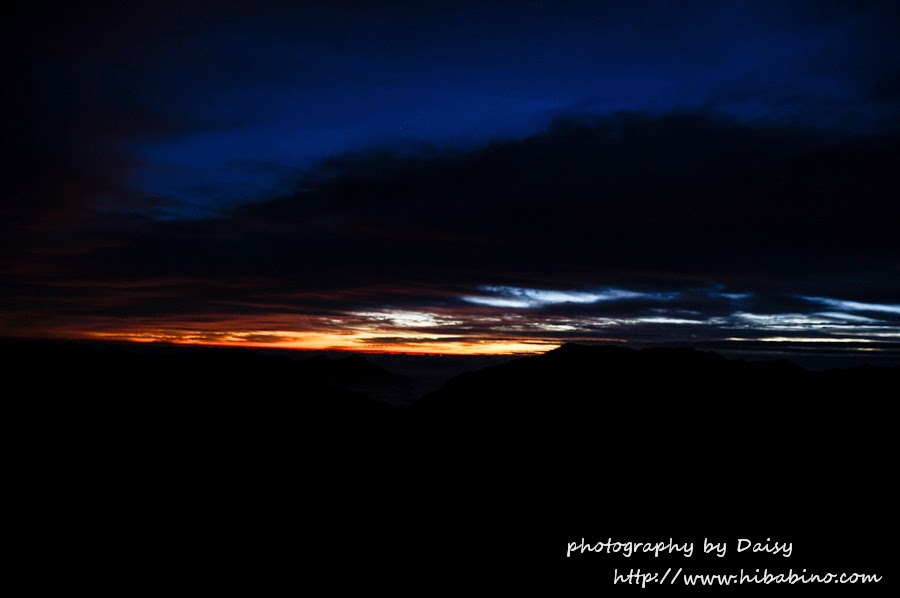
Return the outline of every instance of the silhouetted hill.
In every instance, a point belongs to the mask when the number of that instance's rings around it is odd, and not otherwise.
[[[294,570],[302,546],[340,575],[423,593],[411,571],[445,587],[467,588],[475,580],[497,589],[540,589],[555,593],[589,589],[613,595],[610,566],[656,567],[654,561],[565,560],[565,543],[582,537],[651,540],[788,536],[805,550],[788,563],[751,557],[697,568],[768,566],[884,570],[887,555],[866,542],[892,511],[893,396],[900,370],[868,368],[812,373],[785,361],[749,362],[693,350],[570,345],[457,376],[407,410],[374,399],[408,391],[407,381],[359,356],[333,358],[258,351],[171,348],[19,341],[2,343],[4,369],[11,389],[2,404],[12,430],[18,491],[37,522],[31,542],[52,535],[55,549],[73,555],[73,577],[111,568],[139,577],[148,569],[231,579],[245,571],[248,588],[264,582],[270,569]]]
[[[602,415],[614,410],[627,411],[650,406],[667,411],[674,409],[686,417],[693,409],[712,416],[746,406],[761,417],[768,417],[767,409],[795,415],[805,407],[824,402],[824,390],[851,393],[855,401],[888,397],[890,385],[898,380],[899,369],[865,367],[819,372],[808,371],[788,361],[748,361],[727,359],[716,353],[680,348],[659,348],[638,350],[617,346],[592,346],[568,344],[550,352],[463,374],[419,401],[416,408],[425,416],[453,417],[457,414],[482,421],[497,417],[551,416],[571,419],[577,415]],[[642,419],[660,419],[651,413],[642,412]]]
[[[322,356],[298,358],[283,352],[219,348],[196,348],[110,344],[69,341],[16,340],[0,342],[0,358],[12,380],[27,383],[29,388],[55,401],[72,399],[71,392],[77,390],[82,401],[114,401],[124,403],[144,401],[173,402],[183,406],[204,403],[215,403],[221,406],[234,401],[259,405],[290,399],[292,405],[310,409],[334,410],[334,403],[353,403],[375,409],[380,407],[368,406],[374,396],[408,392],[408,380],[369,362],[361,356],[333,358]]]
[[[614,346],[586,346],[570,344],[545,354],[524,358],[459,376],[416,403],[417,415],[437,428],[447,427],[477,431],[490,443],[494,438],[526,440],[530,434],[533,441],[552,434],[573,436],[569,444],[600,434],[609,439],[622,440],[632,433],[646,436],[645,447],[677,439],[680,445],[702,446],[732,440],[736,434],[767,435],[768,442],[791,446],[819,440],[826,451],[834,443],[826,442],[836,426],[845,431],[884,424],[870,419],[889,398],[898,381],[898,369],[874,368],[811,372],[786,361],[756,361],[728,360],[716,353],[666,348],[638,350]],[[704,458],[715,458],[716,452],[702,451]],[[842,406],[828,397],[840,397]],[[857,409],[868,404],[872,409]],[[752,447],[755,456],[760,449]]]
[[[627,464],[648,460],[664,470],[654,474],[661,479],[680,477],[677,465],[690,460],[692,466],[713,468],[770,467],[770,479],[787,481],[797,475],[785,467],[803,462],[804,472],[825,474],[834,462],[843,462],[857,455],[883,455],[893,431],[882,416],[900,379],[900,370],[874,367],[812,373],[786,361],[732,361],[712,352],[666,348],[638,350],[614,346],[586,346],[570,344],[545,354],[524,358],[459,376],[419,401],[414,409],[421,429],[444,450],[484,453],[515,446],[517,455],[530,454],[537,462],[556,457],[561,463],[597,459]],[[878,478],[870,457],[855,462],[856,472]],[[597,451],[598,444],[611,450]]]
[[[505,554],[519,564],[563,567],[555,582],[590,585],[596,574],[596,560],[582,568],[554,561],[565,538],[624,536],[719,535],[729,537],[755,529],[771,535],[791,533],[806,547],[808,560],[794,560],[822,568],[824,545],[838,537],[844,542],[841,565],[845,566],[850,538],[868,525],[880,525],[891,512],[888,481],[895,428],[890,414],[900,370],[867,368],[812,373],[785,361],[755,362],[726,359],[717,354],[686,349],[650,349],[638,351],[622,347],[567,345],[553,351],[461,375],[423,399],[414,407],[421,446],[428,446],[429,466],[438,487],[475,487],[482,498],[471,521],[490,521],[495,534],[508,542]],[[876,546],[855,555],[860,563],[886,562]]]

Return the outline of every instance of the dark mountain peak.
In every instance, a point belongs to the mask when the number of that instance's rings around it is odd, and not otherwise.
[[[558,416],[574,422],[581,418],[603,421],[628,413],[634,417],[693,412],[705,418],[711,413],[735,413],[750,409],[766,413],[788,408],[796,410],[836,384],[861,384],[878,395],[871,382],[892,374],[887,368],[876,373],[845,369],[841,375],[808,371],[787,360],[751,361],[729,359],[718,353],[685,347],[667,347],[636,350],[618,345],[587,345],[570,343],[543,354],[522,358],[458,376],[421,400],[418,406],[422,413],[456,413],[468,418],[552,418]]]
[[[576,357],[607,355],[622,355],[635,352],[634,350],[628,347],[613,345],[591,345],[576,343],[566,343],[544,354],[544,356],[563,357],[568,358],[578,356]]]

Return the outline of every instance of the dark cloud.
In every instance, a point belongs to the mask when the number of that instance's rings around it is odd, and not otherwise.
[[[829,271],[835,276],[863,265],[875,271],[897,262],[892,233],[897,217],[896,208],[884,198],[896,183],[897,139],[831,139],[799,129],[747,126],[695,113],[650,118],[631,114],[591,123],[561,122],[547,132],[522,141],[493,144],[470,153],[399,158],[384,154],[362,155],[329,164],[330,177],[308,192],[238,210],[233,222],[252,223],[274,254],[277,246],[300,257],[316,246],[323,250],[309,267],[325,273],[341,267],[343,277],[396,276],[423,278],[497,275],[509,280],[518,272],[578,286],[602,283],[606,272],[636,276],[666,272],[673,278],[763,278],[770,281]]]
[[[506,2],[421,3],[153,2],[93,2],[71,5],[17,2],[5,15],[4,58],[13,84],[3,100],[12,142],[5,163],[15,162],[14,200],[4,205],[5,220],[41,225],[84,217],[98,197],[107,203],[133,205],[135,196],[163,196],[164,208],[145,212],[154,217],[213,214],[221,204],[255,198],[282,185],[282,177],[260,173],[258,164],[297,168],[328,154],[406,140],[480,139],[531,133],[544,115],[576,106],[589,110],[708,105],[747,117],[851,127],[881,128],[897,121],[897,105],[890,99],[896,66],[895,3],[794,2],[765,7],[751,3],[591,2],[536,3]]]
[[[53,253],[43,261],[57,273],[23,273],[9,289],[8,300],[17,309],[122,319],[166,315],[191,319],[205,313],[235,318],[269,313],[338,319],[352,313],[351,325],[372,321],[404,326],[416,343],[438,324],[445,338],[485,335],[489,338],[605,337],[630,338],[696,335],[768,336],[786,320],[735,318],[736,313],[775,315],[841,311],[801,298],[811,296],[900,305],[900,291],[896,284],[900,254],[893,234],[900,222],[891,190],[897,188],[898,139],[891,137],[844,137],[796,128],[749,125],[703,113],[676,113],[657,117],[632,113],[597,119],[568,119],[529,139],[495,143],[469,151],[428,151],[417,154],[359,153],[326,162],[291,195],[236,208],[224,217],[191,221],[111,220],[93,233],[107,242],[93,247],[82,237],[72,237],[73,247],[85,242],[84,251]],[[520,319],[490,320],[499,310],[467,305],[464,297],[497,294],[482,288],[499,286],[583,292],[622,287],[640,295],[626,300],[550,303],[519,311]],[[818,323],[802,321],[783,324],[816,336]],[[403,310],[443,315],[440,321],[418,316],[391,316]],[[877,321],[895,321],[895,314],[880,313]],[[451,322],[456,312],[465,314],[458,324]]]

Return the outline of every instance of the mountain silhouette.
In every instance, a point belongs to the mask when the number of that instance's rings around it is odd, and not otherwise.
[[[649,537],[705,534],[732,537],[751,529],[788,530],[806,545],[806,558],[794,560],[819,568],[830,559],[826,548],[839,537],[844,543],[842,566],[861,545],[854,533],[868,526],[880,526],[892,511],[887,478],[894,430],[887,405],[892,388],[897,388],[900,369],[860,368],[812,373],[784,360],[762,362],[727,359],[718,354],[690,349],[659,348],[638,350],[614,346],[572,345],[459,376],[416,403],[418,443],[430,460],[416,469],[430,472],[437,502],[442,488],[476,488],[482,499],[450,527],[472,530],[465,521],[477,521],[504,539],[511,570],[526,564],[537,571],[554,570],[554,584],[595,587],[596,563],[581,569],[559,564],[559,548],[566,539],[589,534]],[[860,564],[886,563],[884,554],[870,544],[854,556]]]
[[[273,568],[287,572],[296,566],[298,545],[313,550],[318,564],[380,584],[420,591],[411,572],[461,590],[477,578],[506,589],[610,590],[611,566],[630,566],[631,562],[564,558],[567,542],[585,537],[642,540],[715,537],[731,540],[749,535],[790,536],[805,548],[787,564],[750,556],[703,568],[774,566],[883,570],[888,557],[871,538],[891,514],[894,420],[889,416],[900,369],[872,368],[812,372],[785,361],[741,361],[691,349],[572,345],[458,375],[405,409],[381,400],[410,392],[408,381],[360,356],[337,357],[247,350],[144,347],[67,342],[7,341],[0,344],[9,387],[21,390],[5,398],[5,413],[14,431],[16,488],[34,522],[30,542],[55,537],[55,549],[73,557],[71,575],[103,574],[111,567],[135,577],[158,571],[231,578],[244,571],[246,587],[259,587]],[[633,564],[644,568],[657,564],[642,558]]]
[[[716,353],[678,348],[631,349],[613,346],[590,346],[569,344],[542,355],[527,357],[459,376],[419,401],[414,409],[425,424],[436,429],[466,430],[487,443],[516,441],[539,446],[544,438],[551,445],[563,439],[568,446],[590,445],[598,434],[608,442],[628,442],[630,454],[655,451],[671,442],[694,452],[704,462],[721,459],[724,454],[735,457],[784,459],[788,449],[796,450],[814,443],[824,454],[834,450],[836,429],[844,436],[864,430],[875,431],[886,424],[871,416],[881,411],[886,390],[896,386],[900,369],[868,368],[819,372],[807,371],[787,361],[755,361],[729,360]],[[847,403],[839,407],[825,399],[831,396],[844,397]],[[877,441],[879,434],[866,433],[863,443]],[[715,446],[731,447],[731,451],[707,450]]]

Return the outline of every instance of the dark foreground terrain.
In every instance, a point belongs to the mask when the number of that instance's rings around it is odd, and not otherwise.
[[[281,587],[300,591],[325,582],[331,593],[351,588],[430,595],[438,591],[504,593],[528,589],[551,595],[587,592],[598,595],[886,595],[896,589],[896,423],[894,415],[900,369],[894,367],[811,372],[787,362],[746,362],[688,349],[645,349],[575,345],[463,374],[404,409],[383,400],[410,394],[411,382],[360,357],[296,359],[277,354],[232,350],[152,350],[67,343],[4,341],[4,423],[10,441],[9,518],[25,531],[15,541],[16,561],[33,568],[34,585],[64,579],[72,588],[198,590],[225,588],[262,593]],[[732,572],[743,570],[879,573],[886,579],[875,586],[750,586],[723,588],[613,586],[613,572],[639,568],[643,571]],[[694,556],[565,555],[570,541],[606,540],[694,542]],[[733,553],[739,539],[793,543],[793,555]],[[701,554],[704,538],[728,543],[730,552],[721,558]]]

